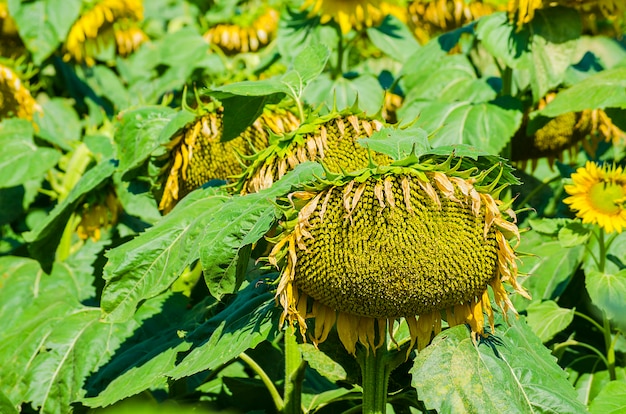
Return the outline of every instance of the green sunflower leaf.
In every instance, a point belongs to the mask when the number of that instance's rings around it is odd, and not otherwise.
[[[268,189],[245,196],[229,196],[222,191],[210,188],[196,190],[187,196],[166,216],[154,226],[134,239],[107,252],[109,260],[104,269],[105,286],[103,291],[101,305],[107,320],[120,321],[130,318],[141,301],[155,296],[167,289],[197,258],[201,261],[205,279],[211,293],[217,297],[234,292],[240,283],[237,276],[240,263],[247,264],[244,248],[258,240],[268,230],[275,218],[274,198],[287,194],[291,187],[311,180],[324,173],[320,164],[308,162],[300,165]]]
[[[7,414],[17,414],[19,413],[17,409],[17,404],[13,404],[4,393],[0,391],[0,412]]]
[[[530,413],[584,413],[586,408],[577,400],[576,392],[567,379],[567,374],[557,365],[556,360],[533,333],[523,319],[509,315],[510,327],[500,327],[496,335],[474,344],[466,326],[457,326],[438,335],[431,344],[418,354],[411,369],[412,383],[426,407],[442,413],[453,412],[478,412],[482,413],[501,412]]]
[[[117,152],[119,159],[119,170],[125,173],[138,167],[156,150],[171,139],[172,135],[178,130],[194,119],[194,115],[187,111],[177,112],[168,107],[160,106],[149,106],[138,109],[126,111],[121,114],[119,125],[114,138],[118,148]]]
[[[626,412],[626,382],[618,381],[612,381],[605,386],[597,397],[592,402],[589,408],[590,414],[617,414]]]
[[[59,242],[63,234],[64,229],[71,216],[87,194],[102,185],[112,176],[116,166],[112,160],[107,160],[95,166],[82,175],[82,176],[63,201],[57,204],[44,220],[37,225],[34,229],[24,234],[24,238],[29,243],[28,248],[31,256],[39,261],[45,271],[49,271],[55,259],[55,254],[56,250],[50,246],[59,246]]]
[[[323,104],[329,109],[334,108],[341,110],[351,107],[356,103],[359,109],[369,114],[375,114],[380,111],[383,103],[384,95],[384,91],[377,78],[370,74],[363,74],[354,78],[349,79],[344,77],[339,77],[335,80],[328,73],[324,73],[311,81],[304,92],[304,100],[312,107],[316,108]]]
[[[578,399],[587,406],[591,403],[606,386],[611,381],[609,371],[605,369],[599,370],[592,372],[579,372],[573,367],[569,367],[565,369],[570,375],[569,379],[574,386],[578,394]],[[626,383],[626,370],[622,367],[616,367],[615,371],[617,381]]]
[[[410,57],[412,53],[421,47],[407,26],[396,17],[392,15],[387,15],[381,24],[375,27],[371,27],[367,29],[367,34],[373,44],[386,54],[396,60],[403,63]]]
[[[527,312],[527,320],[528,324],[536,335],[544,342],[551,340],[554,336],[568,327],[573,320],[575,309],[561,308],[555,301],[550,300],[542,302],[539,301],[531,303],[526,310]]]
[[[624,312],[624,303],[626,303],[626,269],[613,274],[596,271],[589,271],[586,275],[585,281],[586,287],[592,302],[606,313],[608,317],[620,327],[626,327],[626,315]]]
[[[428,137],[425,131],[411,126],[406,128],[385,127],[374,133],[368,138],[363,138],[356,140],[360,145],[371,150],[388,155],[396,161],[401,160],[412,154],[419,156],[431,148],[428,141]]]
[[[608,108],[626,108],[626,67],[617,67],[617,68],[605,70],[586,78],[580,82],[573,85],[570,88],[560,91],[552,101],[541,110],[531,115],[538,115],[550,117],[555,117],[564,113],[580,111],[585,109]]]
[[[43,148],[36,145],[33,138],[34,129],[29,121],[15,118],[6,120],[0,123],[0,157],[0,169],[3,173],[0,182],[0,188],[6,188],[18,186],[34,179],[42,179],[46,172],[56,165],[61,155],[59,151],[49,148]]]
[[[71,151],[77,142],[81,137],[82,127],[76,111],[72,107],[71,103],[66,99],[55,98],[41,103],[43,113],[35,113],[34,118],[39,128],[37,135],[51,144],[56,145],[65,151]]]

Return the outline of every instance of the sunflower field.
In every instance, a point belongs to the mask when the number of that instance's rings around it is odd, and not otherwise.
[[[615,0],[0,0],[0,413],[141,413],[391,413],[493,413],[626,414],[626,1]]]

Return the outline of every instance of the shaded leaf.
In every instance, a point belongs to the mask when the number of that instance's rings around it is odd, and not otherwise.
[[[528,324],[536,335],[544,342],[551,340],[554,336],[568,327],[573,320],[575,309],[561,308],[555,301],[549,300],[547,301],[531,303],[526,310],[527,312],[527,320]]]
[[[41,179],[49,169],[56,165],[61,155],[59,151],[49,148],[43,148],[36,145],[33,139],[33,127],[29,121],[15,118],[6,120],[0,123],[0,156],[0,169],[3,173],[0,183],[0,188],[8,188],[23,184],[34,179]]]
[[[105,181],[111,177],[115,169],[115,162],[107,160],[97,165],[86,172],[72,189],[66,198],[56,206],[43,221],[38,224],[36,228],[24,234],[25,240],[31,244],[27,246],[32,257],[39,261],[45,271],[49,271],[53,263],[56,251],[50,246],[58,246],[64,229],[72,214],[87,194],[102,185]]]
[[[578,395],[579,400],[588,406],[597,396],[604,387],[611,381],[609,372],[605,369],[596,371],[590,373],[586,372],[577,372],[571,367],[566,369],[570,374],[570,381],[573,383]],[[626,382],[626,372],[623,367],[616,367],[615,372],[618,381]]]
[[[367,29],[368,36],[374,45],[386,54],[398,61],[404,63],[411,54],[421,47],[407,26],[396,17],[390,14],[385,17],[381,24],[375,27],[371,27]]]
[[[43,113],[36,112],[34,117],[39,129],[37,135],[52,144],[57,146],[66,151],[71,151],[75,143],[80,140],[82,128],[77,114],[68,100],[55,98],[42,102],[42,107]]]
[[[566,378],[565,372],[557,365],[556,360],[532,332],[523,319],[518,320],[510,316],[511,326],[491,339],[482,340],[478,346],[474,345],[466,326],[457,326],[438,335],[429,346],[417,355],[412,370],[412,384],[417,390],[419,397],[428,408],[443,412],[571,413],[584,413],[586,408],[576,399],[576,392]]]

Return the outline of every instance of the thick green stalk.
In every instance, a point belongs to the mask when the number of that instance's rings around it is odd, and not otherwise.
[[[611,326],[605,311],[602,311],[603,325],[603,333],[605,345],[607,362],[607,366],[609,373],[610,380],[616,380],[615,361],[615,356],[614,343],[611,337]],[[604,272],[605,270],[607,247],[605,243],[605,234],[603,228],[598,228],[598,240],[599,248],[598,267],[600,272]]]
[[[298,414],[302,413],[301,399],[302,385],[306,363],[302,358],[301,352],[298,346],[296,335],[296,331],[294,326],[290,326],[284,331],[285,359],[285,374],[284,397],[284,407],[282,412],[285,414]]]
[[[249,366],[250,366],[255,373],[259,376],[271,395],[275,405],[278,411],[282,410],[284,406],[284,403],[272,381],[262,368],[250,357],[244,353],[240,354],[239,358]]]

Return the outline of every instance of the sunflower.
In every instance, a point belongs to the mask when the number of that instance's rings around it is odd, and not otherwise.
[[[597,26],[597,17],[599,14],[603,18],[609,20],[619,32],[618,26],[619,22],[623,20],[624,13],[626,12],[626,3],[622,0],[510,0],[508,4],[509,21],[515,22],[519,30],[533,19],[536,10],[560,5],[574,8],[580,12],[586,27],[592,29]]]
[[[498,166],[476,174],[476,168],[460,171],[461,160],[451,169],[452,156],[442,163],[427,161],[415,163],[406,160],[352,174],[341,174],[303,191],[296,191],[287,198],[293,203],[286,208],[283,232],[275,239],[277,243],[269,255],[270,263],[282,269],[275,296],[283,309],[281,322],[297,323],[304,339],[311,319],[315,322],[310,338],[315,345],[324,342],[334,325],[343,345],[349,353],[355,354],[357,343],[374,350],[381,346],[385,329],[404,317],[410,329],[411,343],[409,350],[417,343],[420,350],[430,342],[432,332],[440,332],[442,317],[451,326],[468,323],[475,337],[485,333],[485,315],[493,333],[494,316],[488,292],[489,285],[497,304],[505,311],[514,309],[503,284],[508,284],[525,297],[529,296],[516,281],[517,273],[516,254],[507,239],[520,237],[518,228],[505,217],[515,217],[513,212],[498,200],[500,174],[492,180],[487,179]]]
[[[81,219],[76,229],[76,232],[80,239],[85,240],[90,238],[94,241],[100,240],[101,236],[101,230],[109,228],[117,222],[122,209],[121,205],[116,195],[115,191],[112,187],[107,190],[91,196],[91,200],[83,205],[80,215]]]
[[[604,165],[600,166],[593,162],[587,162],[585,166],[578,169],[571,177],[573,184],[564,186],[565,190],[570,196],[563,200],[576,212],[576,216],[582,219],[583,223],[591,223],[596,224],[606,231],[621,233],[622,229],[626,227],[626,174],[621,167]]]
[[[240,181],[242,193],[253,193],[269,187],[297,165],[307,161],[315,161],[320,158],[327,169],[332,172],[351,171],[367,167],[370,163],[370,151],[356,143],[358,139],[370,137],[372,133],[381,129],[383,125],[380,121],[366,118],[363,113],[356,113],[351,109],[340,112],[334,111],[327,115],[319,117],[314,115],[294,132],[278,138],[268,148],[260,152],[253,157],[249,166],[244,173]],[[374,154],[375,161],[383,163],[387,160],[386,156]]]
[[[521,163],[520,169],[525,169],[527,161],[531,161],[533,171],[539,159],[546,157],[551,168],[556,160],[563,161],[564,153],[569,152],[571,158],[575,158],[580,144],[584,146],[588,152],[593,153],[593,142],[586,139],[592,131],[592,111],[588,110],[563,114],[551,119],[529,137],[525,132],[529,121],[530,108],[524,115],[524,119],[520,128],[513,137],[511,143],[511,160]],[[541,99],[535,109],[541,110],[556,97],[556,92],[551,92]]]
[[[268,146],[270,134],[282,134],[296,129],[300,122],[292,112],[279,107],[272,106],[266,108],[259,118],[238,137],[226,142],[221,142],[223,127],[222,119],[223,115],[221,108],[200,115],[176,134],[167,146],[168,150],[167,155],[168,161],[162,170],[166,179],[159,207],[165,213],[169,212],[182,197],[212,179],[226,180],[243,172],[242,157],[249,156]]]
[[[611,119],[603,109],[595,109],[590,111],[591,123],[591,135],[593,143],[596,144],[600,141],[610,142],[615,145],[626,143],[626,133],[614,124]]]
[[[135,29],[131,37],[124,31],[143,19],[143,3],[139,0],[101,0],[79,18],[70,29],[66,42],[64,60],[68,62],[71,58],[80,63],[84,62],[91,67],[95,64],[95,57],[100,53],[110,48],[116,48],[127,52],[129,48],[128,40],[132,40],[133,50],[137,47],[136,42],[140,40]],[[115,34],[119,29],[123,32]],[[121,46],[119,40],[123,40]]]
[[[483,16],[494,12],[496,7],[488,3],[478,0],[469,1],[463,0],[415,0],[408,5],[407,10],[409,17],[410,26],[415,36],[420,43],[424,44],[434,36],[458,28]]]
[[[320,16],[320,23],[325,24],[333,20],[338,24],[343,34],[349,33],[352,29],[359,30],[377,25],[381,22],[385,15],[382,7],[391,8],[379,0],[307,0],[302,4],[302,9],[306,9],[310,7],[309,17]]]
[[[127,27],[116,28],[114,32],[117,50],[118,55],[125,57],[137,50],[140,46],[148,40],[148,36],[137,26],[133,24]]]
[[[40,106],[35,100],[29,91],[24,85],[17,74],[7,66],[0,64],[0,119],[11,117],[18,117],[32,121],[33,117],[36,112],[43,112]]]
[[[209,44],[214,44],[227,54],[236,54],[241,53],[254,52],[268,45],[275,36],[278,29],[279,13],[274,9],[268,8],[265,12],[255,19],[251,24],[225,23],[221,23],[212,27],[203,35]]]

